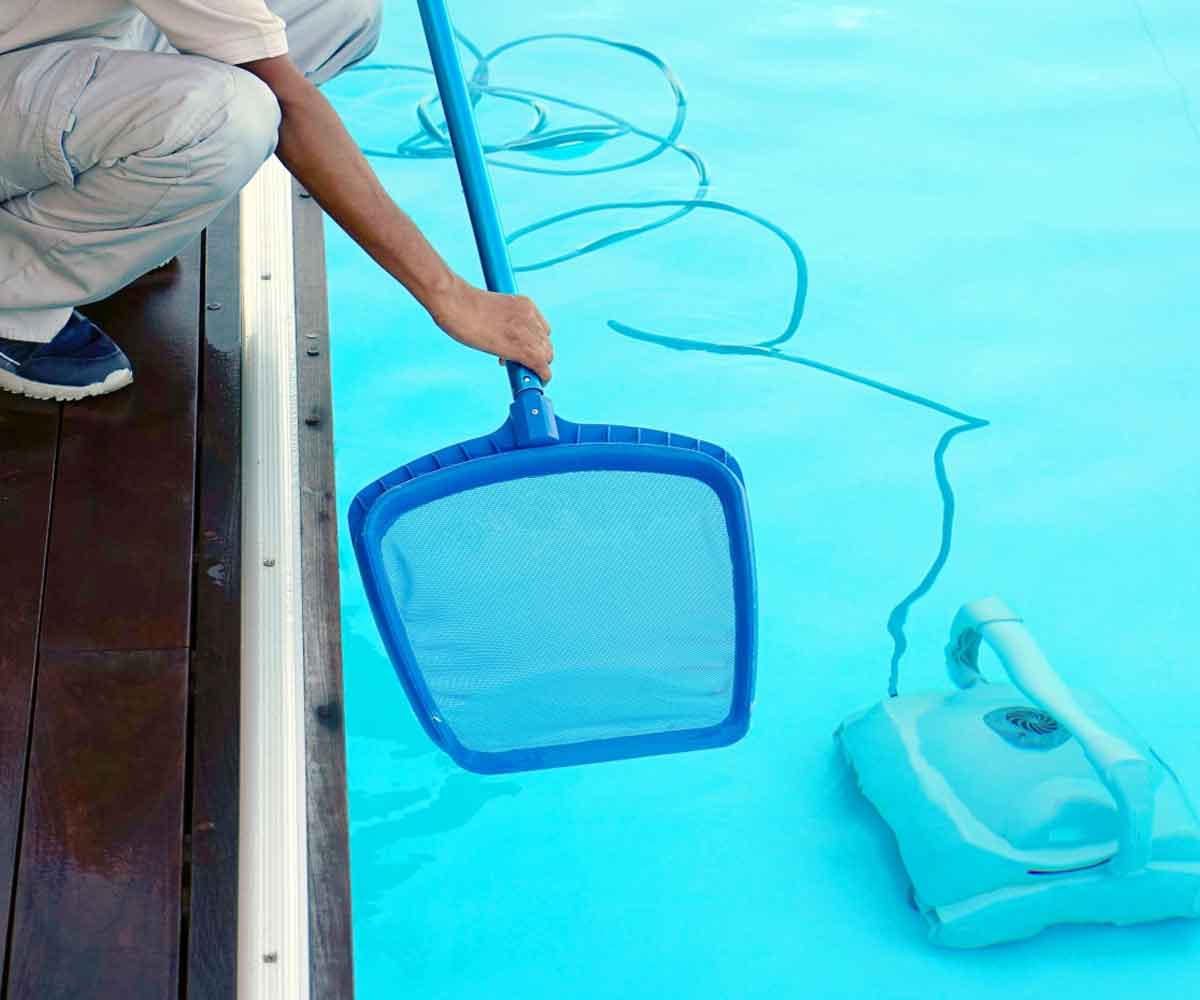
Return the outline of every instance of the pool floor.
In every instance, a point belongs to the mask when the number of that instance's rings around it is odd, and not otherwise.
[[[883,697],[895,661],[902,691],[945,688],[942,651],[953,613],[964,601],[996,593],[1017,609],[1067,681],[1105,694],[1200,796],[1200,714],[1197,415],[1200,201],[1200,25],[1187,2],[909,3],[876,8],[764,0],[659,4],[606,0],[571,9],[455,0],[451,13],[481,54],[534,35],[584,35],[522,42],[493,56],[478,115],[497,164],[495,185],[522,284],[553,324],[557,358],[550,394],[565,417],[668,428],[723,443],[745,468],[757,542],[761,634],[757,702],[749,737],[727,750],[488,779],[458,770],[420,731],[373,627],[346,536],[342,546],[355,954],[360,998],[776,998],[1010,997],[1014,990],[1108,998],[1200,993],[1200,923],[1054,929],[1029,942],[962,954],[927,945],[892,841],[835,755],[831,732],[847,714]],[[442,445],[491,430],[503,420],[508,391],[497,365],[454,344],[344,234],[328,228],[339,510],[381,473]],[[392,193],[465,276],[479,275],[455,172],[415,113],[433,89],[414,5],[391,2],[380,50],[327,89]],[[560,138],[542,144],[525,138],[541,106]]]

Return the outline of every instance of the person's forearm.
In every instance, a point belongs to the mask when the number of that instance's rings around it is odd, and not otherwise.
[[[544,381],[549,380],[553,355],[548,324],[532,301],[525,297],[479,290],[456,275],[428,242],[411,219],[392,201],[331,105],[285,56],[244,64],[243,68],[259,77],[276,94],[282,113],[277,149],[279,159],[338,224],[425,307],[442,330],[460,343],[534,369]]]
[[[282,117],[276,154],[324,210],[388,272],[404,285],[429,311],[436,313],[439,299],[445,297],[458,279],[412,221],[387,194],[359,148],[332,107],[316,88],[301,76],[295,86],[296,93],[280,95]]]

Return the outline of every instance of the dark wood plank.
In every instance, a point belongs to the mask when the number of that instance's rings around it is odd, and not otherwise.
[[[0,399],[0,578],[5,600],[4,614],[0,615],[0,982],[3,977],[24,787],[26,755],[33,702],[38,629],[41,610],[44,557],[49,521],[60,414],[59,406],[5,394]]]
[[[186,650],[138,652],[42,652],[39,665],[38,694],[16,900],[8,998],[15,1000],[78,1000],[82,997],[161,1000],[177,995],[182,799],[187,672]]]
[[[231,1000],[236,994],[239,797],[241,529],[241,350],[238,217],[236,200],[206,232],[204,252],[204,300],[200,397],[195,639],[192,657],[190,861],[186,986],[187,1000]]]
[[[333,430],[323,224],[320,208],[293,186],[296,261],[296,293],[302,585],[305,603],[304,634],[306,704],[307,805],[311,992],[314,997],[348,1000],[354,996],[340,616],[340,598],[333,451]]]
[[[200,279],[198,241],[170,266],[151,272],[120,293],[85,310],[124,346],[136,366],[134,387],[63,410],[47,553],[35,706],[13,914],[8,999],[82,997],[160,998],[177,995],[180,948],[188,654],[190,636]]]
[[[136,369],[134,386],[115,394],[75,404],[64,409],[54,516],[48,559],[42,644],[45,649],[102,650],[184,648],[189,644],[192,533],[200,271],[198,241],[172,265],[153,271],[116,296],[85,309],[128,353]]]

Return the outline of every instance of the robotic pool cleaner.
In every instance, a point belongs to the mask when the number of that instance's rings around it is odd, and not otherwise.
[[[1200,820],[1171,768],[1100,698],[1066,686],[1044,657],[1023,622],[998,598],[965,604],[954,619],[946,660],[956,691],[892,697],[846,720],[835,734],[863,792],[893,830],[931,940],[944,947],[971,948],[1029,937],[1054,924],[1083,922],[1126,924],[1200,915]],[[980,641],[989,643],[1002,663],[1012,684],[987,683],[978,670]]]

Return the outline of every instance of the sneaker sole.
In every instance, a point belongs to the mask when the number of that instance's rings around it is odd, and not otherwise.
[[[0,389],[39,400],[53,400],[63,402],[76,401],[91,397],[112,393],[130,384],[134,380],[131,369],[122,369],[110,373],[102,382],[84,386],[67,386],[43,383],[25,379],[0,368]]]

